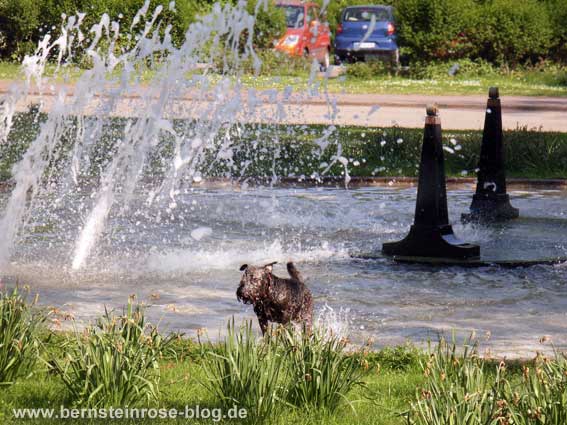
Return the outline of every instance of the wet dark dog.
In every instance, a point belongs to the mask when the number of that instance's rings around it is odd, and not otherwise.
[[[238,300],[246,304],[252,304],[257,315],[262,333],[265,334],[269,322],[274,322],[282,324],[293,322],[303,325],[307,330],[311,330],[313,311],[313,302],[311,293],[305,284],[299,272],[292,262],[287,263],[287,268],[290,278],[286,279],[275,276],[272,272],[275,262],[261,267],[256,267],[245,264],[239,269],[244,272],[236,293]]]

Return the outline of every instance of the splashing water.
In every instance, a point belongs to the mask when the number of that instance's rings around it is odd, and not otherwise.
[[[320,330],[328,337],[334,337],[339,339],[344,338],[348,338],[350,333],[350,325],[349,314],[351,314],[350,309],[342,307],[338,309],[334,309],[326,303],[318,312],[315,322],[315,326]]]
[[[70,192],[82,193],[83,202],[75,207],[80,219],[84,217],[84,225],[79,225],[71,261],[72,269],[79,270],[85,265],[106,229],[109,214],[131,215],[133,194],[142,191],[147,198],[144,209],[153,213],[158,221],[174,216],[177,205],[176,198],[183,188],[202,181],[206,175],[229,178],[240,178],[259,161],[271,160],[274,166],[271,184],[277,181],[276,165],[285,155],[279,142],[279,128],[269,128],[270,141],[255,122],[277,123],[289,113],[282,102],[291,95],[291,88],[286,88],[281,96],[277,91],[269,93],[267,102],[252,89],[246,92],[240,80],[245,64],[251,62],[257,71],[262,65],[252,45],[255,17],[246,11],[245,2],[213,6],[211,11],[189,27],[181,44],[177,47],[172,40],[171,27],[162,21],[162,5],[151,11],[147,0],[130,23],[113,21],[105,14],[92,28],[84,28],[85,13],[65,18],[57,38],[47,35],[40,42],[35,53],[23,59],[25,83],[12,90],[2,108],[2,143],[6,143],[16,113],[30,103],[38,103],[40,113],[35,117],[39,130],[20,161],[13,169],[14,186],[0,219],[0,266],[9,261],[15,244],[25,236],[27,227],[34,221],[34,211],[49,214],[53,207],[60,206]],[[93,65],[78,78],[73,88],[56,83],[58,78],[68,79],[68,65],[81,55]],[[332,126],[317,143],[313,154],[318,158],[328,149],[337,149],[332,164],[339,160],[340,150],[334,144]],[[121,25],[138,33],[124,44]],[[49,60],[55,60],[56,70],[53,77],[45,75]],[[251,144],[248,158],[237,157],[246,143]],[[317,85],[314,68],[310,78],[312,91]],[[149,81],[142,80],[142,70],[150,75]],[[265,3],[260,0],[256,12]]]

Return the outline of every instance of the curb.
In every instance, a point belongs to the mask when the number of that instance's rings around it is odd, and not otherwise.
[[[347,188],[370,187],[385,187],[400,188],[417,186],[418,177],[405,177],[351,177]],[[277,183],[273,184],[273,187],[328,187],[345,188],[345,178],[332,176],[318,179],[304,178],[292,178],[288,177],[279,179]],[[507,183],[508,188],[523,189],[538,189],[567,190],[567,179],[544,179],[508,178]],[[271,177],[260,177],[242,181],[226,178],[215,178],[205,179],[199,183],[194,183],[192,187],[215,188],[240,187],[244,184],[252,187],[271,186]],[[472,177],[451,177],[446,179],[446,184],[452,188],[466,187],[476,184],[477,179]],[[0,182],[0,192],[5,192],[12,189],[15,184],[12,180]]]

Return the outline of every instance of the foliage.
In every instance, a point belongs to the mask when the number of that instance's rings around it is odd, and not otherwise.
[[[563,60],[567,59],[565,20],[567,16],[566,2],[562,0],[460,0],[386,0],[380,3],[394,5],[396,12],[396,23],[402,50],[415,61],[446,60],[465,58],[473,60],[481,59],[498,64],[506,63],[515,66],[526,61],[536,62],[540,57]],[[105,13],[113,20],[129,24],[144,2],[138,0],[38,0],[6,0],[0,3],[0,56],[6,59],[18,60],[33,50],[38,40],[47,32],[58,34],[62,15],[70,16],[80,11],[86,13],[85,27],[90,28]],[[163,7],[161,31],[171,23],[174,44],[182,44],[187,27],[201,15],[210,11],[214,2],[210,0],[178,1],[173,10],[168,0],[151,0],[149,4],[150,16],[157,6]],[[283,14],[271,0],[247,0],[247,10],[257,17],[252,44],[259,50],[270,48],[274,39],[279,38],[285,30],[285,22]],[[324,14],[322,18],[328,21],[334,35],[342,10],[347,6],[369,3],[363,0],[319,0]],[[132,42],[133,30],[122,24],[120,44],[125,45]]]
[[[276,7],[274,2],[266,0],[248,0],[247,5],[248,13],[256,17],[254,28],[253,46],[257,49],[266,49],[274,47],[274,40],[278,40],[286,31],[286,24],[284,11],[280,8]]]
[[[563,0],[546,0],[546,3],[553,30],[553,40],[552,45],[555,52],[555,56],[563,62],[567,62],[567,27],[564,22],[567,22],[567,3]]]
[[[37,37],[37,29],[40,25],[41,21],[41,17],[40,10],[34,0],[5,0],[0,3],[0,50],[2,57],[14,60],[20,58],[24,52],[26,53],[34,48]]]
[[[270,49],[265,49],[258,52],[257,51],[258,57],[262,62],[261,66],[259,70],[254,69],[253,64],[251,61],[245,64],[244,70],[252,74],[257,72],[257,75],[272,76],[277,76],[283,74],[290,76],[303,76],[310,71],[310,62],[301,57],[290,57],[283,53],[282,52]]]
[[[567,423],[567,358],[565,353],[556,352],[554,358],[548,358],[538,354],[531,369],[528,364],[522,367],[522,382],[520,388],[512,385],[507,388],[507,395],[515,424],[522,425],[539,425],[548,424],[557,425]]]
[[[515,65],[529,59],[534,61],[547,55],[552,44],[553,31],[547,10],[542,3],[536,0],[524,0],[520,2],[513,0],[494,0],[485,4],[482,11],[482,29],[472,37],[475,42],[482,46],[480,56],[490,61],[498,63],[508,63]]]
[[[391,370],[406,371],[418,367],[423,356],[423,351],[410,344],[391,347],[386,347],[375,353],[371,353],[369,360],[374,365],[379,368],[386,368]]]
[[[216,346],[209,342],[201,345],[203,354],[201,364],[207,377],[203,382],[204,387],[225,407],[229,408],[236,404],[240,408],[246,408],[249,415],[256,419],[262,419],[271,416],[281,403],[283,391],[281,383],[283,379],[283,355],[277,348],[275,339],[267,339],[263,342],[257,341],[252,329],[252,323],[248,322],[237,328],[233,319],[228,324],[226,337]]]
[[[346,354],[347,340],[328,334],[323,330],[315,328],[312,332],[295,330],[291,327],[276,330],[276,339],[284,350],[288,385],[287,390],[287,399],[290,404],[301,409],[322,409],[332,414],[345,402],[354,410],[352,402],[348,400],[347,395],[357,386],[365,386],[363,378],[369,367],[367,350]]]
[[[231,128],[207,147],[199,170],[204,178],[269,179],[273,182],[290,177],[301,178],[339,177],[344,175],[346,164],[350,176],[404,176],[411,177],[417,175],[423,137],[423,129],[346,127],[322,126],[247,124]],[[546,132],[535,129],[520,128],[504,132],[504,145],[508,177],[533,178],[563,178],[567,173],[567,135],[563,133]],[[443,134],[443,142],[447,149],[445,153],[445,167],[448,176],[464,176],[473,177],[478,161],[482,131],[453,131],[445,130]],[[0,144],[0,171],[5,170],[5,178],[9,178],[12,165],[19,160],[38,130],[38,123],[42,120],[31,113],[15,115],[13,128],[6,143]],[[93,152],[89,178],[96,176],[111,158],[117,140],[127,122],[117,118],[105,130],[103,141]],[[149,162],[145,173],[150,178],[159,179],[167,169],[173,155],[170,140],[163,140],[155,153],[155,159]],[[73,139],[74,120],[69,121],[69,134],[62,138],[62,146],[69,148]],[[65,167],[65,154],[62,160],[53,164],[52,171],[56,177],[57,169]],[[221,142],[226,135],[230,136],[231,144],[227,147]],[[191,124],[186,121],[180,120],[175,122],[175,126],[186,126]]]
[[[397,25],[400,37],[399,42],[414,59],[441,59],[460,58],[474,53],[475,46],[469,38],[470,32],[478,26],[479,16],[478,7],[474,0],[398,0],[396,4]]]
[[[257,420],[271,417],[281,408],[287,406],[294,407],[304,411],[324,411],[331,414],[344,403],[352,405],[348,397],[353,388],[364,385],[362,379],[369,367],[367,359],[368,351],[351,353],[345,352],[346,340],[325,334],[322,330],[315,330],[311,333],[288,327],[273,328],[262,340],[257,340],[252,330],[252,322],[247,322],[237,329],[232,318],[227,327],[227,334],[218,345],[202,343],[201,365],[207,377],[203,382],[204,388],[227,408],[236,405],[247,409],[250,415]]]
[[[477,344],[471,340],[465,341],[461,353],[457,353],[457,346],[454,342],[449,345],[443,338],[432,352],[428,361],[423,366],[424,373],[427,378],[427,383],[417,394],[417,402],[412,405],[410,423],[433,425],[460,424],[464,425],[481,424],[497,424],[506,419],[506,413],[499,410],[502,405],[499,397],[503,383],[500,376],[505,367],[499,365],[494,376],[488,370],[487,364],[478,355]]]
[[[38,331],[46,316],[32,309],[35,303],[28,303],[27,295],[22,295],[17,287],[11,291],[0,291],[0,386],[8,385],[19,379],[31,373],[36,362],[39,348]]]
[[[350,64],[347,68],[347,75],[351,77],[360,79],[367,80],[374,78],[377,76],[386,74],[388,71],[388,69],[384,63],[380,61],[370,61],[368,62],[357,62]]]
[[[408,423],[417,425],[474,424],[496,425],[505,424],[532,425],[558,425],[567,423],[567,362],[565,354],[555,351],[555,358],[547,358],[539,354],[533,362],[521,364],[521,379],[514,372],[514,365],[508,366],[504,360],[497,363],[479,358],[477,341],[468,338],[458,350],[455,342],[449,344],[445,340],[441,340],[434,350],[430,350],[429,360],[421,366],[427,382],[416,394],[416,399],[408,413]]]
[[[564,47],[567,36],[564,23],[567,16],[567,6],[563,0],[528,0],[519,2],[511,0],[392,0],[380,3],[395,6],[396,22],[400,43],[404,54],[408,54],[413,61],[447,60],[467,58],[475,61],[481,59],[498,64],[506,63],[514,66],[527,60],[535,61],[540,57],[549,57],[550,49],[556,50],[558,58],[565,58],[566,51]],[[342,10],[348,6],[362,4],[367,2],[356,0],[322,1],[327,7],[327,17],[333,31],[339,23]]]
[[[60,377],[71,394],[74,405],[86,407],[139,406],[158,400],[160,392],[159,387],[160,376],[159,361],[173,339],[173,336],[164,338],[158,332],[156,327],[146,324],[143,307],[130,299],[124,314],[119,316],[107,311],[97,322],[95,326],[87,327],[83,333],[76,331],[74,335],[68,338],[64,345],[65,354],[63,359],[54,359],[50,364],[54,373]]]

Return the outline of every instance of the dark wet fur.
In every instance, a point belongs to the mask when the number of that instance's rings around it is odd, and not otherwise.
[[[292,262],[288,262],[287,267],[290,279],[281,278],[272,274],[273,263],[260,267],[244,265],[239,269],[244,272],[236,293],[238,300],[246,304],[253,304],[263,334],[267,331],[268,321],[283,324],[292,322],[300,324],[310,330],[312,325],[313,307],[312,294],[305,284],[303,278]]]

